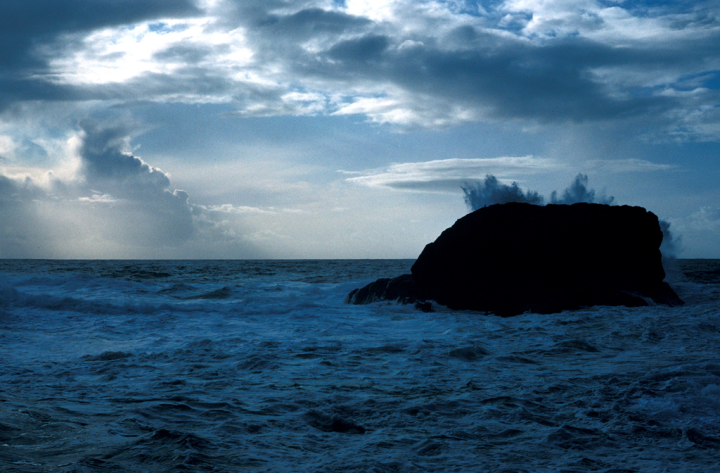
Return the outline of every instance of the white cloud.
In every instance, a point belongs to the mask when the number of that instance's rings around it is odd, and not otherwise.
[[[375,21],[387,21],[392,20],[395,16],[395,9],[400,2],[396,0],[345,0],[345,10],[348,14],[370,18]]]
[[[669,164],[663,164],[653,163],[649,161],[640,159],[628,158],[630,159],[591,160],[585,162],[585,166],[590,169],[615,173],[636,172],[666,171],[678,168],[680,166]]]
[[[243,74],[237,69],[249,63],[253,52],[245,46],[243,30],[238,28],[225,32],[212,31],[212,18],[179,20],[169,19],[148,21],[128,26],[101,29],[91,33],[82,40],[82,47],[69,51],[67,55],[52,58],[48,64],[54,71],[53,75],[59,83],[75,85],[91,85],[124,83],[147,74],[182,74],[182,70],[191,67],[212,68],[214,72],[222,71],[229,76]]]
[[[119,200],[108,194],[102,194],[98,192],[94,192],[89,196],[83,196],[78,199],[80,202],[97,203],[104,204],[115,203],[119,201]]]
[[[389,124],[410,128],[419,127],[441,129],[477,120],[477,111],[459,104],[449,104],[438,101],[433,97],[414,95],[397,91],[390,96],[378,97],[357,97],[351,103],[341,105],[334,115],[365,115],[373,122],[381,124]]]
[[[16,145],[14,141],[12,136],[6,135],[0,135],[0,156],[4,157],[14,152]]]
[[[508,0],[501,5],[500,10],[507,12],[511,17],[503,17],[506,24],[516,21],[524,24],[522,30],[527,35],[537,35],[545,37],[552,36],[574,34],[586,29],[596,27],[598,22],[597,14],[600,9],[596,1],[589,0]],[[523,14],[520,18],[512,18],[518,14]]]
[[[438,191],[459,193],[461,185],[471,181],[483,179],[486,175],[491,174],[507,179],[511,176],[551,172],[560,168],[558,163],[550,159],[526,156],[520,157],[479,158],[475,159],[450,159],[419,162],[393,164],[386,168],[367,171],[361,176],[347,178],[348,182],[373,187],[384,187],[407,190],[420,191]]]
[[[268,210],[256,207],[248,206],[236,206],[232,204],[224,204],[220,205],[198,206],[205,210],[211,212],[215,212],[235,214],[272,214],[277,213],[273,210]]]
[[[691,37],[704,28],[677,28],[678,23],[683,20],[689,22],[693,20],[693,13],[682,13],[659,7],[638,7],[635,11],[632,2],[616,2],[610,3],[593,0],[505,0],[497,10],[507,12],[508,16],[503,20],[505,24],[514,21],[523,25],[521,32],[525,35],[546,40],[561,37],[582,37],[617,46],[627,46],[653,42],[666,43]]]

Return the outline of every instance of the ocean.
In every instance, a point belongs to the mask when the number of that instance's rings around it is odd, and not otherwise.
[[[511,318],[439,308],[429,314],[395,302],[356,306],[343,303],[348,292],[373,280],[408,273],[413,260],[226,261],[72,261],[0,260],[0,471],[5,472],[446,472],[720,472],[720,260],[678,260],[668,277],[685,306],[597,307],[549,315],[527,314]]]

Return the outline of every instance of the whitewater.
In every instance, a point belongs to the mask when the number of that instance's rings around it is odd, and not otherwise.
[[[597,307],[548,315],[528,314],[509,318],[436,306],[430,314],[396,303],[345,305],[347,293],[376,279],[408,273],[413,260],[230,261],[78,261],[0,260],[0,472],[171,472],[175,471],[256,472],[713,472],[720,468],[720,260],[678,260],[668,277],[685,306]]]

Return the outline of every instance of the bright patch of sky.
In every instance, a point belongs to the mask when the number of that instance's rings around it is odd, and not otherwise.
[[[344,5],[344,9],[348,14],[360,17],[365,17],[378,22],[386,21],[394,19],[395,12],[398,2],[397,0],[345,0]]]
[[[241,69],[251,61],[252,51],[244,45],[244,36],[240,28],[225,32],[209,31],[211,19],[188,20],[170,20],[146,22],[119,28],[107,28],[90,34],[83,39],[80,47],[67,56],[51,59],[48,64],[60,82],[74,85],[123,83],[146,74],[181,74],[183,69],[190,67],[202,67],[211,68],[215,71],[224,71],[228,76],[241,81],[245,75]],[[203,96],[200,100],[217,101],[217,97]]]

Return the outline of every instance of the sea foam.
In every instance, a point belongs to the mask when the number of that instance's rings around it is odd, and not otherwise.
[[[720,264],[706,261],[678,261],[686,277],[673,285],[687,305],[683,307],[598,307],[549,315],[525,314],[509,319],[441,307],[428,314],[394,302],[355,306],[342,303],[346,292],[380,276],[406,273],[413,261],[98,261],[94,262],[0,261],[0,470],[16,472],[155,471],[561,471],[713,471],[720,446]]]

